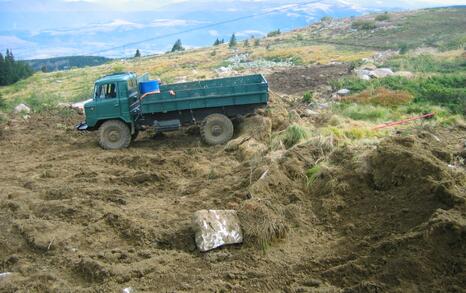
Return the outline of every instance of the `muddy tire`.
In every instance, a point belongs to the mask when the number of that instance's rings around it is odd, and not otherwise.
[[[131,133],[130,129],[127,124],[119,120],[110,120],[105,122],[100,126],[99,131],[99,143],[102,148],[111,150],[112,149],[116,149],[127,148],[131,141]]]
[[[223,144],[227,142],[231,139],[233,135],[234,129],[232,122],[229,118],[224,115],[220,114],[211,114],[204,119],[201,126],[200,133],[201,131],[201,136],[204,142],[210,145],[216,145]]]

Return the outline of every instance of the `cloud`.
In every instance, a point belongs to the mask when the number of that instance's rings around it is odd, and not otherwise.
[[[258,30],[246,30],[239,32],[235,34],[238,37],[242,37],[259,36],[265,36],[266,34],[265,32]]]
[[[214,37],[218,37],[220,35],[218,31],[216,30],[210,30],[208,31],[209,35],[210,35]]]
[[[157,19],[153,21],[147,26],[154,27],[174,27],[187,26],[201,24],[205,23],[207,22],[193,20],[179,19]]]
[[[0,50],[4,50],[8,48],[13,49],[20,49],[23,47],[29,47],[35,45],[35,43],[31,42],[21,39],[16,36],[10,36],[0,35]]]

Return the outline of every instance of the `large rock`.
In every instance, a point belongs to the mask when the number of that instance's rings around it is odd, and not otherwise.
[[[371,79],[370,76],[370,70],[362,69],[358,69],[360,70],[356,70],[355,72],[359,79],[365,80],[369,80]]]
[[[393,71],[389,68],[379,68],[372,71],[371,71],[369,75],[374,78],[383,78],[385,77],[394,75]]]
[[[15,113],[30,113],[31,111],[30,107],[29,107],[26,105],[22,103],[18,105],[17,105],[14,110]]]
[[[232,210],[199,210],[194,213],[192,220],[192,224],[195,235],[195,242],[200,251],[205,252],[224,245],[242,243],[243,237],[238,217],[236,211]]]

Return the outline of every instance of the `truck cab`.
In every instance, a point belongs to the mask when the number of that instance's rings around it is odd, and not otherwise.
[[[137,76],[133,73],[116,73],[103,77],[95,82],[92,101],[85,104],[84,108],[85,112],[86,122],[82,127],[87,127],[87,130],[94,130],[99,128],[101,124],[108,120],[112,120],[117,119],[129,124],[129,126],[133,124],[132,118],[129,111],[129,104],[138,99]]]

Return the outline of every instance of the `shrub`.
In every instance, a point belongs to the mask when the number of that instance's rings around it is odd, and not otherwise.
[[[377,15],[375,18],[376,21],[388,21],[390,18],[390,14],[389,16],[388,12],[386,12],[383,14]]]
[[[267,37],[272,37],[280,35],[281,33],[280,29],[279,29],[272,31],[267,34]]]
[[[376,28],[376,25],[374,21],[364,20],[357,20],[352,23],[352,27],[353,29],[364,30],[371,30]]]
[[[291,124],[285,131],[283,135],[283,139],[282,140],[284,144],[287,148],[289,148],[300,142],[304,139],[308,138],[309,134],[308,130],[299,125],[295,124]]]
[[[409,50],[409,48],[407,44],[405,43],[403,43],[399,45],[399,53],[402,55],[406,54]]]
[[[412,94],[406,91],[394,91],[381,87],[374,90],[372,89],[367,89],[360,93],[348,97],[344,100],[365,104],[369,104],[385,106],[391,107],[400,105],[405,104],[411,102],[414,98]]]
[[[303,102],[308,103],[312,102],[314,94],[313,92],[309,91],[308,91],[304,93],[303,98]]]

